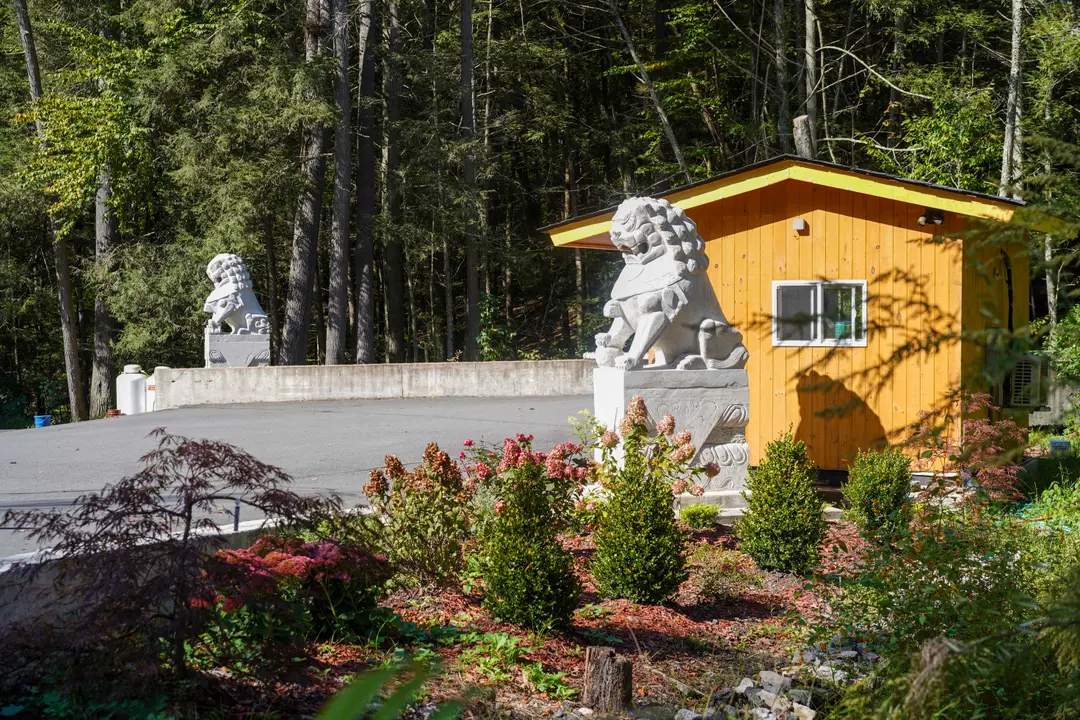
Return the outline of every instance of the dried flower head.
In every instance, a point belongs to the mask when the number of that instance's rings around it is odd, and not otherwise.
[[[390,488],[389,483],[385,475],[381,470],[374,469],[369,472],[369,481],[363,488],[363,493],[369,497],[386,495]]]
[[[393,455],[387,455],[384,459],[386,473],[392,481],[396,483],[404,480],[407,474],[407,470],[398,458]]]
[[[687,490],[688,484],[685,480],[680,478],[681,479],[677,479],[673,482],[671,487],[673,494],[677,495],[681,494]]]
[[[713,462],[710,462],[703,466],[703,470],[707,477],[711,479],[720,473],[721,469],[717,463]]]
[[[671,435],[675,429],[675,420],[672,414],[665,414],[656,426],[657,432],[664,435]]]
[[[648,418],[647,410],[644,399],[639,395],[634,395],[627,405],[626,416],[630,418],[632,423],[637,426],[642,426],[646,425]]]
[[[620,440],[619,434],[610,429],[604,432],[601,438],[600,442],[603,447],[610,449],[616,448]]]
[[[687,462],[692,459],[696,452],[695,446],[691,443],[687,443],[681,445],[673,450],[669,456],[672,461],[678,464],[681,464]]]
[[[700,497],[704,494],[705,490],[703,486],[696,484],[689,487],[689,491],[691,495],[696,497]]]
[[[692,438],[691,433],[687,430],[683,430],[673,436],[671,441],[676,445],[681,446],[690,443]]]

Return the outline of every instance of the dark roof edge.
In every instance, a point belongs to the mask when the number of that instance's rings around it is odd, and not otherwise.
[[[697,187],[740,174],[759,169],[782,162],[792,160],[828,169],[839,170],[876,178],[918,186],[930,189],[955,193],[974,198],[1022,206],[1027,205],[1024,201],[922,181],[907,178],[878,171],[864,169],[816,159],[811,159],[791,154],[782,154],[738,169],[729,171],[698,181],[673,188],[658,195],[661,197]],[[603,215],[615,211],[618,206],[612,206],[540,227],[537,232],[544,232],[583,220]]]

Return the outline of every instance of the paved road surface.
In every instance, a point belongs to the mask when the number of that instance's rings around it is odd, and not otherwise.
[[[455,454],[466,437],[494,444],[517,432],[534,433],[537,449],[546,449],[573,436],[567,419],[592,405],[592,397],[460,398],[262,404],[188,408],[47,428],[0,432],[0,515],[8,508],[47,508],[68,506],[76,497],[138,470],[138,458],[154,446],[147,434],[156,427],[165,427],[172,433],[233,443],[263,461],[280,467],[294,477],[294,488],[303,493],[338,492],[349,505],[358,504],[370,469],[381,465],[385,454],[396,454],[407,464],[418,462],[427,443],[433,440]],[[0,529],[0,557],[35,549],[20,532]],[[255,518],[250,509],[241,519]]]

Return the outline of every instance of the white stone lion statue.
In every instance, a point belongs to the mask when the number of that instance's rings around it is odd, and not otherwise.
[[[648,367],[660,369],[742,369],[748,357],[741,334],[727,322],[706,273],[709,261],[704,252],[704,242],[683,210],[663,199],[636,197],[623,202],[614,214],[610,236],[613,243],[623,254],[624,266],[611,293],[611,300],[605,305],[604,315],[614,320],[608,331],[596,335],[597,351],[591,355],[600,365],[629,370],[641,367],[651,348],[655,361]],[[623,352],[627,339],[633,340],[628,350]]]
[[[222,323],[227,323],[231,328],[231,334],[269,334],[269,321],[254,294],[249,273],[243,260],[235,254],[224,253],[216,256],[208,264],[206,274],[216,286],[204,303],[204,311],[212,314],[207,324],[209,332],[221,334],[226,332],[222,329]]]

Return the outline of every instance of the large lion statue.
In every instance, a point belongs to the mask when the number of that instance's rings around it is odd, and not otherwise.
[[[704,252],[704,242],[683,210],[663,199],[636,197],[623,201],[614,215],[610,236],[613,243],[623,254],[624,266],[611,293],[611,300],[605,305],[604,315],[614,320],[608,332],[596,334],[597,351],[593,355],[600,366],[612,366],[626,370],[641,367],[650,349],[655,353],[650,368],[685,369],[723,369],[744,367],[748,356],[741,334],[727,322],[706,273],[709,261]],[[626,341],[634,337],[628,350],[623,352]]]
[[[222,324],[227,322],[233,334],[269,334],[269,321],[253,292],[250,275],[243,260],[238,255],[225,253],[215,256],[208,265],[206,272],[210,280],[215,284],[215,288],[205,301],[204,311],[212,314],[207,324],[210,333],[223,333]]]

